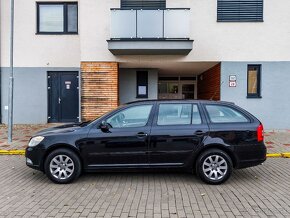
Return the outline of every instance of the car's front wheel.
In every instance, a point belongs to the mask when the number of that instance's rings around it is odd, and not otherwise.
[[[220,184],[228,180],[232,173],[233,166],[232,161],[228,154],[223,151],[219,149],[209,149],[202,153],[197,159],[196,166],[196,170],[197,174],[201,179],[203,181],[209,184]]]
[[[45,172],[49,179],[56,183],[62,184],[66,184],[71,182],[77,178],[78,178],[81,172],[81,163],[79,157],[72,151],[68,149],[58,149],[53,151],[47,156],[47,157],[45,161]]]

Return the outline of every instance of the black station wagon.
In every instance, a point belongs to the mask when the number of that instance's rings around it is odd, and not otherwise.
[[[138,169],[154,169],[171,168],[194,172],[205,182],[211,184],[219,184],[226,181],[230,177],[233,168],[242,168],[254,166],[260,164],[266,160],[266,149],[263,136],[263,127],[260,121],[248,112],[232,103],[224,102],[185,100],[171,100],[165,101],[150,100],[129,103],[121,106],[115,110],[104,115],[93,121],[76,124],[65,125],[44,130],[32,137],[26,150],[26,164],[30,167],[44,172],[55,183],[68,183],[79,177],[82,172],[104,171]]]

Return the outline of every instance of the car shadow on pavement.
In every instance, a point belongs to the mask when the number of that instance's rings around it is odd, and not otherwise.
[[[157,180],[158,181],[165,181],[163,182],[169,181],[175,183],[180,183],[178,182],[187,183],[192,183],[196,184],[205,185],[198,177],[197,175],[192,173],[175,171],[170,170],[161,170],[155,171],[157,170],[152,171],[148,170],[143,171],[137,170],[139,171],[132,171],[126,172],[128,171],[116,172],[92,172],[94,173],[88,172],[82,173],[81,177],[72,183],[83,183],[90,182],[94,181],[104,183],[102,182],[108,183],[106,182],[114,181],[118,178],[119,182],[120,181],[126,182],[124,181],[132,180],[142,182],[148,181],[148,182]],[[254,171],[259,171],[253,168],[247,169],[234,170],[232,177],[223,185],[234,183],[241,181],[254,182],[258,181],[259,175]],[[44,173],[38,171],[30,170],[29,169],[29,173],[23,175],[25,178],[30,177],[32,179],[47,183],[52,183],[46,176]]]

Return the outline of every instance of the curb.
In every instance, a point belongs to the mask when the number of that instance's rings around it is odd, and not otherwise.
[[[25,150],[0,150],[0,155],[25,155]]]
[[[272,158],[290,158],[290,152],[285,152],[287,153],[279,153],[267,154],[267,157]]]
[[[0,150],[0,155],[25,155],[25,150]],[[290,152],[287,152],[283,153],[275,153],[267,154],[267,158],[290,158]]]

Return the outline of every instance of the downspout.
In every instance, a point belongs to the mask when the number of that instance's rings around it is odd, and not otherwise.
[[[2,50],[1,43],[1,31],[2,33],[1,28],[1,16],[2,14],[1,9],[2,11],[1,2],[0,0],[0,125],[2,122],[2,97],[1,99],[2,95],[2,79],[1,81],[2,75],[1,60],[1,48]]]
[[[14,0],[10,0],[11,4],[11,8],[10,17],[11,15],[10,22],[10,71],[9,84],[8,111],[8,143],[12,143],[13,127],[13,93],[14,73],[14,62],[13,58],[14,44],[13,38],[14,40]]]

